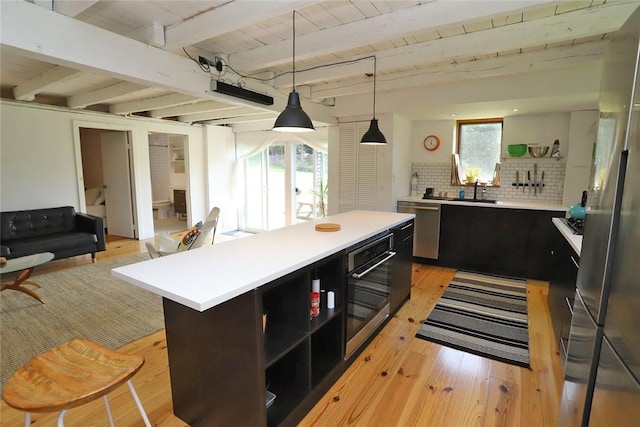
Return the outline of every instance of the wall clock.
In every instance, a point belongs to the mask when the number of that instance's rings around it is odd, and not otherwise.
[[[439,148],[440,144],[440,141],[437,135],[429,135],[424,139],[423,144],[425,149],[429,151],[434,151]]]

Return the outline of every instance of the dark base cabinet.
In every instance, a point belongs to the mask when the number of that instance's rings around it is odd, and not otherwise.
[[[200,312],[165,298],[163,302],[174,414],[190,426],[261,426],[266,424],[266,414],[263,408],[266,397],[262,362],[255,355],[263,353],[256,292],[248,292],[210,310]]]
[[[411,289],[413,253],[414,227],[414,220],[402,224],[393,229],[394,249],[396,252],[396,256],[392,265],[390,301],[390,310],[391,314],[395,313],[410,296]]]
[[[203,312],[198,311],[164,298],[165,321],[174,413],[191,426],[264,426],[271,427],[295,424],[328,388],[337,375],[341,374],[346,367],[344,359],[345,327],[345,275],[344,254],[341,252]],[[320,278],[322,291],[335,291],[336,309],[326,310],[326,299],[322,298],[321,315],[310,320],[310,301],[311,279],[316,270]],[[267,390],[276,396],[270,407],[266,408]],[[263,314],[266,314],[266,326],[263,334]]]
[[[576,287],[576,281],[578,272],[579,258],[577,254],[562,235],[556,229],[556,234],[551,247],[552,269],[552,275],[549,282],[548,304],[556,343],[556,352],[560,355],[562,360],[566,359],[567,347],[572,317],[572,310]]]
[[[564,216],[564,212],[504,208],[443,205],[441,214],[440,245],[439,259],[435,263],[443,266],[501,275],[544,280],[548,280],[551,264],[549,249],[556,230],[551,218]]]

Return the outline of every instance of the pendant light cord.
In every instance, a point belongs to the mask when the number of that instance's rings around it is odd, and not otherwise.
[[[373,117],[375,120],[376,107],[375,109],[376,103],[376,84],[377,64],[377,58],[374,54],[373,58],[374,60],[374,75],[373,73],[374,81],[373,100]]]
[[[293,44],[292,42],[293,49],[292,60],[293,64],[292,68],[293,80],[293,92],[295,92],[295,86],[296,88],[295,81],[295,31],[295,17],[296,13],[294,9],[293,13]]]

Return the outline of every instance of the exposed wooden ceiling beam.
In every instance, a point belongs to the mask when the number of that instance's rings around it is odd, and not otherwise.
[[[377,62],[377,69],[381,72],[409,67],[419,64],[425,65],[474,56],[493,54],[525,48],[541,47],[545,45],[617,31],[638,4],[614,3],[598,13],[591,11],[575,11],[570,18],[560,15],[524,22],[517,25],[505,26],[473,33],[473,36],[463,35],[449,37],[376,52]],[[364,60],[347,64],[331,66],[310,71],[296,73],[296,82],[300,85],[311,84],[326,80],[326,75],[331,75],[332,79],[338,79],[364,75],[373,71],[371,61]],[[291,76],[283,76],[276,79],[274,85],[282,90],[291,86]],[[359,58],[354,56],[343,60],[353,60]]]
[[[473,61],[466,61],[461,63],[421,68],[409,71],[377,76],[377,93],[394,90],[422,86],[431,86],[461,80],[469,80],[507,75],[517,73],[535,72],[563,68],[579,64],[586,66],[602,61],[605,49],[609,43],[606,39],[595,42],[527,52]],[[311,98],[319,102],[324,99],[372,92],[372,78],[360,77],[355,79],[351,79],[312,86]]]
[[[202,99],[216,100],[234,105],[254,106],[250,101],[229,97],[209,90],[211,75],[205,73],[192,61],[174,54],[50,11],[21,0],[17,1],[3,1],[0,25],[3,29],[2,45],[35,59],[125,80],[130,82],[193,96]],[[274,104],[262,108],[280,113],[286,106],[287,96],[268,85],[249,81],[247,88],[274,97]],[[325,123],[337,123],[329,107],[307,101],[305,111],[317,121]],[[38,25],[31,24],[38,21]]]
[[[198,122],[216,120],[222,119],[228,117],[242,117],[249,116],[256,118],[266,113],[264,110],[260,110],[248,107],[238,107],[233,109],[217,110],[180,116],[178,118],[179,121],[190,122]],[[275,113],[269,113],[269,117],[275,117]]]
[[[258,120],[265,120],[263,121],[271,120],[275,121],[277,116],[273,113],[269,112],[264,112],[259,114],[234,117],[227,117],[219,119],[206,121],[208,124],[217,125],[221,125],[236,124],[243,123],[254,122]]]
[[[53,3],[53,9],[54,11],[70,17],[74,17],[80,14],[100,0],[55,0]]]
[[[146,111],[179,105],[196,101],[197,99],[192,96],[174,93],[167,95],[141,100],[119,103],[110,105],[110,112],[116,114],[129,114],[135,112]]]
[[[335,51],[337,45],[343,51],[373,44],[402,36],[412,32],[438,28],[456,23],[503,14],[507,14],[511,11],[544,4],[554,0],[525,0],[521,1],[511,1],[489,2],[483,1],[465,2],[463,8],[458,1],[434,1],[399,10],[391,14],[385,14],[317,31],[307,34],[296,36],[296,59],[302,59],[317,55],[328,54]],[[229,55],[229,62],[234,68],[244,72],[260,70],[281,65],[291,61],[292,40],[284,40],[258,48]]]
[[[434,106],[464,104],[484,103],[500,101],[508,101],[512,106],[520,100],[533,101],[537,99],[558,99],[571,98],[579,94],[597,101],[601,77],[601,68],[576,65],[562,69],[512,75],[507,78],[502,76],[484,79],[481,87],[473,80],[462,80],[434,86],[414,87],[382,93],[376,97],[376,106],[377,114],[395,113],[399,114],[419,108],[423,110]],[[371,94],[362,94],[338,99],[335,108],[338,117],[351,117],[354,111],[361,110],[360,106],[371,101]],[[589,108],[598,107],[596,101]]]
[[[49,87],[68,79],[78,74],[78,70],[68,68],[59,66],[54,66],[54,67],[43,73],[13,88],[13,94],[15,99],[20,100],[33,101],[36,94],[46,91]]]
[[[185,105],[175,106],[164,108],[154,110],[150,112],[151,117],[158,118],[171,117],[205,112],[215,110],[235,110],[242,107],[235,107],[228,104],[212,101],[203,101],[201,102],[193,103]]]
[[[160,23],[155,21],[131,33],[127,34],[127,38],[128,37],[141,42],[147,44],[157,47],[163,47],[165,44],[165,39],[164,26]]]
[[[71,108],[84,108],[87,106],[102,103],[118,97],[142,90],[148,89],[148,86],[127,82],[123,82],[105,88],[85,93],[72,96],[67,99],[67,106]]]
[[[174,50],[200,42],[228,32],[285,14],[308,5],[320,2],[320,0],[313,0],[295,1],[287,0],[285,1],[233,1],[216,8],[208,12],[200,14],[182,23],[165,28],[166,50]]]

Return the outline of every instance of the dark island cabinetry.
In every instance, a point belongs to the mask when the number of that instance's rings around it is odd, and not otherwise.
[[[549,250],[555,231],[552,221],[553,217],[564,216],[564,212],[527,209],[442,205],[438,265],[487,273],[544,280],[548,280],[551,264]]]
[[[345,290],[344,253],[340,252],[203,312],[197,311],[165,298],[164,303],[169,361],[174,411],[177,416],[192,426],[268,426],[294,425],[329,387],[344,368],[344,324]],[[321,288],[324,292],[319,316],[310,318],[310,298],[311,280],[316,272],[321,281]],[[328,291],[335,292],[336,307],[331,310],[327,309],[325,296]],[[267,402],[274,394],[274,398],[267,409]]]
[[[409,260],[395,264],[389,245],[392,241],[391,230],[398,228],[406,235],[400,241],[411,239],[411,231],[402,227],[413,220],[413,215],[391,212],[355,210],[328,217],[327,221],[341,225],[340,231],[333,233],[318,232],[315,222],[306,222],[232,241],[112,269],[112,275],[134,285],[162,296],[173,409],[175,415],[191,426],[225,426],[282,427],[296,425],[320,399],[357,357],[357,351],[346,357],[348,324],[349,293],[348,259],[366,251],[346,254],[349,249],[365,246],[384,235],[383,243],[372,246],[376,250],[385,249],[383,275],[388,280],[393,273],[405,281],[411,274]],[[361,344],[367,345],[388,318],[380,315],[381,321],[373,324]],[[398,302],[406,299],[410,284],[408,279],[406,284],[399,284]],[[315,311],[316,279],[320,281],[320,311]],[[328,295],[336,303],[327,309]],[[377,314],[385,314],[387,303]],[[379,266],[377,256],[372,270]],[[390,295],[388,287],[383,294]],[[312,286],[314,307],[312,312]]]

